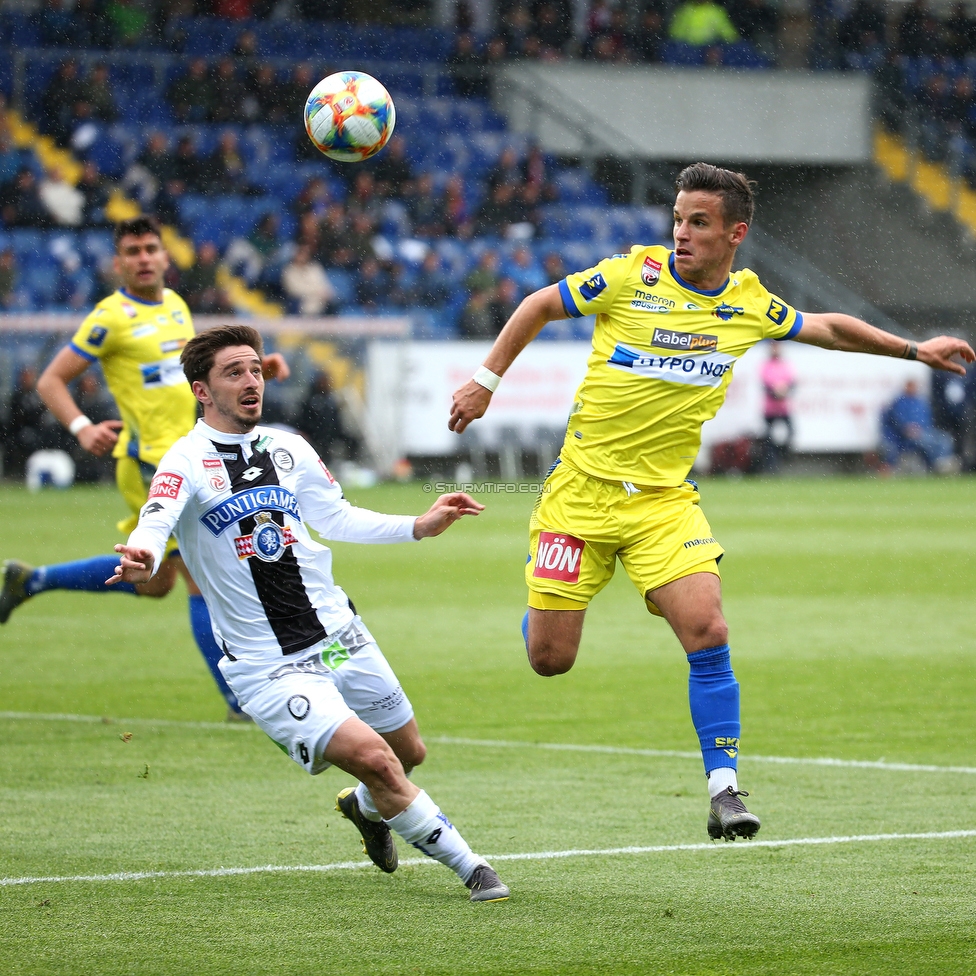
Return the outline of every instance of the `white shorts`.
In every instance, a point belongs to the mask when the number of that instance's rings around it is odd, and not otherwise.
[[[218,666],[243,709],[276,744],[313,776],[330,767],[322,756],[337,728],[355,715],[380,734],[396,731],[413,718],[413,709],[388,662],[358,616],[344,631],[301,652],[298,656],[281,661],[253,663],[222,657]]]

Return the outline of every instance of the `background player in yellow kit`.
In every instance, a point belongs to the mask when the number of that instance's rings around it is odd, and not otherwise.
[[[686,480],[700,445],[700,426],[721,407],[736,360],[761,339],[792,339],[826,348],[921,360],[931,367],[966,373],[953,356],[972,363],[976,355],[964,341],[942,335],[917,345],[841,313],[803,314],[768,292],[750,270],[731,271],[737,248],[746,236],[754,211],[752,184],[743,175],[700,162],[683,170],[677,181],[672,248],[639,246],[528,296],[510,318],[475,377],[455,392],[449,427],[460,433],[471,421],[483,415],[503,373],[548,321],[597,313],[592,352],[569,419],[565,441],[530,520],[530,551],[525,570],[530,599],[523,630],[531,666],[541,675],[565,674],[576,660],[587,604],[608,582],[619,559],[652,613],[664,615],[689,658],[689,705],[701,746],[710,798],[707,834],[715,838],[754,837],[761,823],[742,803],[736,775],[740,733],[739,687],[732,670],[717,561],[723,552],[700,508],[697,486]]]
[[[38,379],[37,390],[55,417],[71,431],[83,448],[98,457],[110,452],[116,460],[116,482],[133,515],[117,526],[127,535],[135,526],[141,509],[147,500],[147,485],[166,450],[195,425],[197,405],[180,365],[180,352],[194,333],[191,313],[182,298],[163,284],[170,261],[161,240],[159,225],[151,216],[121,222],[115,229],[115,269],[124,286],[97,304],[78,329],[70,343],[57,354]],[[113,575],[117,559],[114,554],[35,568],[14,560],[6,561],[0,600],[0,625],[25,600],[46,590],[69,589],[99,592],[119,591],[159,597],[167,595],[182,572],[189,591],[191,625],[195,639],[220,690],[229,704],[229,719],[243,714],[216,665],[223,653],[214,642],[207,608],[171,540],[168,558],[152,581],[146,584],[106,587],[104,581]],[[94,424],[81,413],[67,385],[98,360],[123,419]],[[288,368],[280,354],[272,354],[263,360],[266,376],[287,379]]]

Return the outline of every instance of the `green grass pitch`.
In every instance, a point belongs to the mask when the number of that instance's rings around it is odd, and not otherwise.
[[[336,572],[404,682],[429,745],[428,761],[415,775],[480,853],[534,856],[495,862],[514,894],[507,904],[471,905],[458,879],[437,864],[407,863],[393,877],[365,867],[354,830],[333,811],[335,793],[350,781],[336,770],[308,778],[253,727],[231,726],[191,639],[182,592],[161,601],[64,593],[43,594],[15,612],[0,641],[0,972],[65,976],[132,974],[632,974],[969,974],[976,971],[976,758],[974,754],[976,683],[976,496],[971,480],[852,480],[706,481],[702,504],[727,552],[722,568],[734,663],[742,686],[744,738],[739,780],[764,824],[757,843],[705,845],[706,798],[686,697],[687,665],[663,622],[648,615],[622,570],[590,609],[578,665],[569,675],[544,680],[529,671],[518,629],[525,598],[522,576],[531,495],[482,495],[487,512],[418,547],[335,546]],[[110,550],[122,504],[109,488],[34,495],[2,487],[2,557],[54,562]],[[384,511],[422,511],[431,499],[418,484],[351,492],[355,502]],[[119,872],[163,872],[140,880],[69,880]],[[267,865],[293,870],[217,875],[200,872]]]

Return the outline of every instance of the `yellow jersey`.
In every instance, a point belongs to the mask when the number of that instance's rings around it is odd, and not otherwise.
[[[185,301],[173,291],[165,288],[162,302],[145,302],[120,289],[98,303],[79,328],[70,343],[72,350],[86,359],[100,362],[109,388],[118,406],[124,425],[113,453],[114,458],[131,457],[155,466],[175,441],[189,432],[196,422],[197,404],[179,362],[181,350],[194,334],[192,319]]]
[[[560,457],[581,471],[599,479],[649,486],[678,486],[687,477],[699,449],[702,423],[714,417],[724,400],[736,360],[763,338],[790,339],[801,329],[803,315],[766,290],[751,270],[734,271],[721,288],[705,292],[682,280],[674,268],[673,252],[662,246],[636,246],[627,254],[613,255],[592,268],[566,277],[558,286],[566,313],[573,318],[596,313],[593,346],[584,380],[577,391]]]

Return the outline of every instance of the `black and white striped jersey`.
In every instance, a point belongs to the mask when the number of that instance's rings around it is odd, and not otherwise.
[[[346,626],[354,615],[344,591],[333,581],[331,550],[312,539],[306,525],[330,540],[369,543],[412,541],[415,517],[383,515],[349,505],[340,487],[312,447],[298,435],[261,425],[245,435],[219,432],[200,420],[189,434],[177,441],[162,458],[129,544],[153,551],[158,569],[170,534],[175,534],[181,554],[209,607],[216,640],[236,657],[254,661],[276,659],[303,650]]]

